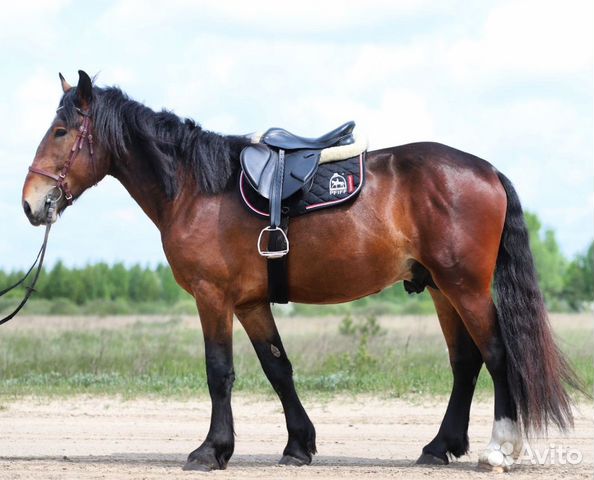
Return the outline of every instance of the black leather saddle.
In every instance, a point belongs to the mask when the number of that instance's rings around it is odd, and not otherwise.
[[[291,133],[281,128],[270,128],[261,138],[259,143],[245,147],[240,156],[242,170],[250,184],[261,196],[269,201],[270,225],[261,231],[258,241],[258,250],[261,255],[270,259],[281,258],[289,252],[289,243],[285,233],[281,227],[282,201],[299,192],[307,189],[318,168],[321,150],[329,147],[352,144],[354,140],[352,133],[356,122],[350,121],[318,138],[304,138]],[[275,233],[281,236],[280,248],[263,250],[261,243],[265,232]]]
[[[298,136],[281,128],[271,128],[265,132],[260,141],[270,146],[287,150],[296,149],[322,149],[334,146],[352,144],[354,140],[352,133],[355,126],[355,121],[350,121],[327,133],[317,138],[307,138]]]

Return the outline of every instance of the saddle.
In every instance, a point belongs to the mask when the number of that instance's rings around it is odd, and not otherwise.
[[[257,248],[260,255],[268,259],[269,281],[269,295],[272,301],[285,304],[288,300],[288,288],[286,288],[286,257],[290,249],[287,233],[290,204],[308,192],[321,163],[338,161],[360,156],[367,146],[356,140],[353,132],[356,122],[350,121],[317,138],[309,138],[298,136],[281,128],[271,128],[242,151],[240,157],[242,172],[240,180],[240,189],[245,202],[250,207],[242,188],[241,182],[245,178],[256,195],[255,201],[266,203],[268,212],[255,211],[270,219],[270,224],[261,230],[257,242]],[[269,234],[267,247],[263,246],[264,235]],[[302,214],[310,207],[304,207]]]

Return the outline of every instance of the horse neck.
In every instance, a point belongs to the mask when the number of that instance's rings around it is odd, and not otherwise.
[[[127,158],[117,161],[113,166],[111,173],[124,187],[156,226],[160,228],[163,223],[166,219],[170,209],[171,202],[167,197],[155,175],[151,169],[146,167],[146,162],[132,153]]]

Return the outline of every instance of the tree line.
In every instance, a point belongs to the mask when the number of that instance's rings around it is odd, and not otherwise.
[[[156,268],[144,267],[137,264],[127,268],[123,263],[116,263],[112,265],[102,262],[80,268],[68,268],[59,260],[51,269],[41,271],[36,287],[35,298],[51,300],[60,299],[67,299],[78,305],[82,305],[90,301],[99,300],[123,300],[134,303],[151,302],[163,302],[167,304],[173,304],[188,295],[178,286],[168,265],[159,264]],[[22,275],[23,271],[15,271],[8,273],[0,271],[0,285],[9,285],[16,282]],[[13,296],[21,295],[20,291],[13,294]]]
[[[526,212],[525,216],[530,236],[530,242],[538,274],[539,283],[544,295],[548,308],[552,310],[569,310],[578,311],[590,307],[594,301],[594,242],[591,242],[586,252],[577,255],[571,260],[566,259],[562,253],[556,240],[554,231],[550,229],[543,230],[541,220],[534,214]]]
[[[95,302],[117,302],[128,305],[149,304],[174,305],[180,302],[189,303],[190,297],[176,284],[169,266],[161,264],[153,268],[137,265],[128,267],[122,263],[98,263],[77,268],[69,268],[59,261],[50,269],[42,271],[36,289],[35,298],[50,301],[66,301],[73,305],[81,306]],[[578,311],[590,308],[594,300],[594,241],[586,251],[570,260],[566,259],[559,248],[553,229],[543,229],[541,221],[535,214],[527,213],[526,219],[539,280],[548,308],[557,311]],[[426,313],[432,311],[431,300],[427,294],[412,298],[405,294],[401,285],[397,285],[376,295],[355,302],[355,307],[370,310],[376,309],[377,313]],[[0,270],[0,289],[16,282],[23,275],[22,271],[7,272]],[[314,307],[296,307],[298,312],[307,313]],[[11,292],[12,298],[22,295],[22,291]]]

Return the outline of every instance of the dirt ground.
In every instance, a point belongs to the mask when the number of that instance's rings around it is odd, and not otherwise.
[[[80,397],[54,400],[23,399],[0,406],[0,478],[86,479],[90,478],[125,479],[188,478],[207,475],[214,479],[256,478],[260,479],[315,478],[437,478],[491,478],[500,474],[476,471],[477,455],[489,440],[492,420],[492,404],[476,403],[471,414],[471,450],[469,454],[445,467],[420,467],[413,465],[423,446],[436,434],[445,406],[446,399],[417,405],[401,400],[387,400],[365,397],[305,401],[306,407],[317,429],[318,453],[309,467],[282,467],[276,465],[286,442],[284,419],[278,402],[241,394],[234,397],[236,448],[227,470],[209,473],[183,472],[181,468],[188,453],[198,446],[208,429],[210,405],[207,399],[185,402],[162,399],[141,399],[124,401],[113,398]],[[516,479],[555,479],[592,478],[594,468],[593,423],[594,407],[583,403],[576,412],[576,429],[564,438],[554,431],[548,440],[531,441],[531,448],[542,456],[546,455],[545,465],[533,465],[526,459],[510,473]],[[561,463],[572,450],[571,463],[581,455],[580,464]]]

